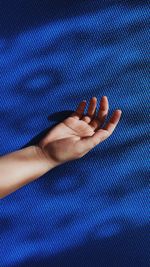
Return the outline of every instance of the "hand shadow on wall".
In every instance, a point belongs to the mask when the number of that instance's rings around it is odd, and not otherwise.
[[[24,148],[29,146],[38,144],[41,139],[54,127],[61,122],[71,115],[74,111],[68,110],[64,110],[64,111],[52,113],[52,114],[47,117],[48,121],[58,121],[53,125],[51,126],[53,127],[49,127],[44,130],[38,134],[38,135],[34,137],[26,144],[22,147],[20,148]]]

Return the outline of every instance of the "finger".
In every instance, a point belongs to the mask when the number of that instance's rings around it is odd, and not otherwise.
[[[115,129],[120,119],[122,111],[118,109],[119,110],[116,110],[114,111],[112,116],[109,121],[103,129],[108,131],[110,136]]]
[[[95,115],[96,111],[97,99],[96,97],[92,97],[90,101],[90,103],[87,114],[82,117],[82,120],[86,122],[86,123],[90,123],[92,119]]]
[[[113,114],[113,115],[110,120],[106,127],[104,129],[100,129],[96,131],[93,135],[89,137],[85,137],[83,138],[79,141],[78,142],[80,150],[81,152],[82,150],[84,154],[106,139],[111,135],[118,123],[122,112],[121,110],[116,110]]]
[[[70,117],[72,117],[79,120],[80,119],[81,119],[84,113],[84,112],[86,105],[86,100],[84,100],[81,102],[80,103],[77,108],[76,111],[71,114]]]
[[[108,102],[107,96],[103,96],[101,99],[100,104],[100,106],[97,117],[92,120],[89,125],[95,130],[99,129],[103,124],[108,114],[109,105]]]
[[[77,143],[76,149],[77,147],[77,150],[79,146],[79,150],[82,151],[84,152],[81,154],[85,153],[84,154],[86,153],[97,145],[101,142],[105,140],[109,135],[109,132],[106,130],[100,129],[91,136],[89,137],[84,137],[80,140]]]

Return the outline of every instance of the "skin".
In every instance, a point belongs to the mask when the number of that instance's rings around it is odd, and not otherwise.
[[[108,123],[102,128],[103,125],[108,114],[109,106],[107,96],[103,96],[100,101],[100,107],[96,116],[97,97],[92,97],[89,104],[87,114],[83,114],[86,106],[86,99],[80,102],[76,110],[66,119],[52,128],[44,138],[35,146],[31,146],[8,154],[0,158],[0,197],[2,198],[15,191],[25,185],[35,180],[53,168],[72,160],[75,160],[81,158],[97,145],[107,139],[114,131],[120,119],[122,111],[120,110],[115,110],[112,115]]]

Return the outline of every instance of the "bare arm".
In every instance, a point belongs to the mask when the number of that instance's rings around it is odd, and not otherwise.
[[[31,182],[50,170],[55,167],[56,167],[56,163],[51,159],[52,160],[46,158],[42,151],[40,147],[36,146],[31,146],[11,153],[0,158],[0,198],[2,198],[11,193],[15,191],[24,185]]]
[[[75,112],[72,113],[71,116],[66,119],[51,129],[45,137],[41,140],[37,146],[31,146],[11,153],[0,158],[0,198],[2,198],[26,184],[36,179],[55,167],[68,161],[69,161],[81,158],[97,145],[107,139],[114,131],[120,119],[122,111],[120,110],[115,110],[109,121],[104,128],[101,128],[107,116],[109,107],[107,96],[102,96],[100,104],[100,108],[96,117],[96,108],[97,100],[96,96],[91,99],[87,114],[84,116],[84,111],[86,104],[85,99],[81,102]]]

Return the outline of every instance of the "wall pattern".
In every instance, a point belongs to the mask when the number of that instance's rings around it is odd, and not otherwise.
[[[85,98],[88,102],[92,96],[96,96],[99,102],[102,95],[107,95],[109,102],[109,119],[114,109],[118,108],[122,110],[121,120],[112,136],[107,140],[97,146],[81,159],[66,163],[52,170],[37,180],[1,200],[0,215],[2,249],[0,253],[0,266],[10,267],[43,266],[74,267],[89,266],[93,267],[104,266],[148,266],[148,170],[148,154],[147,147],[148,127],[147,123],[148,77],[148,9],[146,1],[85,1],[65,3],[57,1],[49,6],[48,0],[36,5],[35,1],[22,1],[17,5],[16,0],[12,5],[10,1],[2,5],[1,11],[0,44],[0,140],[0,154],[2,155],[21,148],[41,132],[62,120],[67,112],[75,110],[79,102]]]

